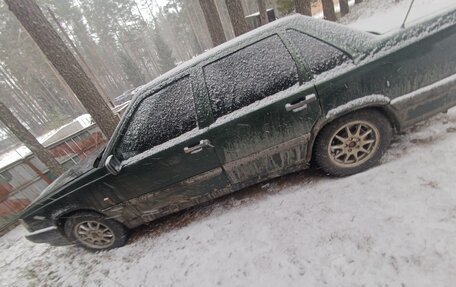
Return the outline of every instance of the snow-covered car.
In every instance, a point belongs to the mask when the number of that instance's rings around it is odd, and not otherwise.
[[[389,34],[378,35],[352,30],[341,25],[302,16],[292,16],[274,22],[221,45],[184,64],[139,89],[129,108],[104,151],[61,176],[23,213],[21,221],[31,233],[27,237],[30,241],[57,244],[76,243],[90,250],[100,250],[118,247],[126,243],[129,229],[170,214],[274,177],[306,168],[311,162],[330,175],[344,176],[364,171],[377,163],[388,146],[394,131],[400,131],[439,112],[443,112],[456,104],[456,10]]]

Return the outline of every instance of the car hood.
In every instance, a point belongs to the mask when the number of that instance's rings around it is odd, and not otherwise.
[[[39,196],[32,204],[44,198],[54,194],[62,187],[71,182],[75,180],[88,172],[94,169],[94,163],[96,159],[101,152],[103,148],[100,148],[78,163],[70,169],[68,170],[51,183],[48,187],[43,190]]]

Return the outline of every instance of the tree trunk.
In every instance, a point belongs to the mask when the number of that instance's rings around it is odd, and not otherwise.
[[[309,16],[312,16],[311,7],[311,0],[293,0],[295,1],[296,13],[298,13]]]
[[[226,41],[226,40],[219,14],[215,5],[214,0],[199,0],[200,5],[202,9],[209,31],[213,45],[214,46],[220,45]]]
[[[359,4],[360,3],[364,1],[362,0],[355,0],[355,4]]]
[[[228,9],[225,1],[223,0],[217,0],[213,2],[215,2],[217,10],[219,13],[220,18],[224,32],[225,32],[225,36],[227,40],[231,39],[235,37],[234,32],[232,28],[230,16],[228,12]]]
[[[268,23],[269,22],[267,12],[266,3],[265,5],[265,0],[257,0],[258,8],[260,16],[260,25],[264,25]]]
[[[339,0],[340,9],[340,13],[341,17],[342,17],[349,13],[349,7],[348,0]]]
[[[322,4],[323,8],[324,19],[331,21],[335,21],[337,20],[336,16],[335,11],[333,0],[322,0]]]
[[[112,112],[101,96],[97,89],[69,49],[65,45],[63,41],[47,20],[34,0],[5,0],[9,8],[33,39],[41,50],[68,84],[89,113],[90,113],[99,127],[108,138],[112,135],[119,120]]]
[[[204,18],[204,14],[202,10],[201,6],[196,3],[200,0],[188,0],[188,4],[187,6],[189,10],[190,10],[192,15],[191,17],[194,22],[195,22],[196,27],[198,27],[195,32],[203,45],[203,50],[210,48],[212,40],[210,38],[210,34]]]
[[[235,36],[238,36],[248,31],[247,23],[245,17],[245,16],[242,5],[240,1],[241,0],[225,0],[228,11],[233,29]]]
[[[0,100],[0,120],[27,148],[31,150],[34,155],[45,165],[48,167],[52,174],[56,176],[61,175],[65,171],[64,167],[57,162],[53,157],[49,151],[45,149],[31,133],[27,130],[7,107]]]
[[[190,23],[191,28],[194,38],[196,46],[196,55],[202,53],[202,51],[204,51],[202,43],[197,33],[197,27],[195,23],[195,19],[190,15],[190,9],[186,8],[188,9],[183,9],[183,11],[185,14],[186,19],[188,23]]]

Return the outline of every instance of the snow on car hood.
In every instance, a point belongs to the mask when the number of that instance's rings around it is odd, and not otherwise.
[[[38,198],[34,202],[50,194],[59,189],[59,188],[81,176],[94,168],[94,162],[97,157],[101,152],[103,148],[99,148],[77,164],[68,170],[55,180],[46,188],[42,191]]]

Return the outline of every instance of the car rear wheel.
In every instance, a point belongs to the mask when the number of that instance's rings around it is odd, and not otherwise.
[[[70,240],[80,246],[91,251],[107,250],[123,246],[128,241],[128,229],[120,223],[114,220],[105,218],[103,215],[91,212],[83,212],[73,215],[65,221],[64,229],[65,233]]]
[[[345,176],[357,173],[368,169],[376,164],[380,159],[388,147],[392,137],[392,128],[388,119],[380,112],[376,110],[362,110],[347,115],[335,120],[329,124],[321,131],[316,140],[314,150],[314,160],[319,167],[326,172],[332,175],[341,176]]]

